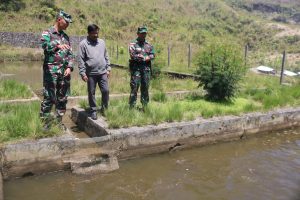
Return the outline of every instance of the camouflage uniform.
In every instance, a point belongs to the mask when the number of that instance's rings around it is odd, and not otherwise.
[[[62,31],[58,32],[53,26],[47,30],[45,30],[42,34],[41,40],[45,58],[44,57],[43,72],[43,92],[44,98],[41,104],[41,110],[40,114],[42,118],[50,116],[51,109],[53,104],[55,104],[56,108],[57,115],[61,116],[65,113],[66,109],[67,97],[70,91],[70,82],[71,76],[64,77],[64,73],[67,68],[73,69],[73,65],[74,57],[71,49],[66,50],[62,50],[57,47],[59,45],[66,44],[70,46],[69,38],[66,33]]]
[[[130,108],[135,106],[137,98],[137,94],[140,84],[141,86],[141,102],[143,106],[147,105],[149,101],[149,95],[148,91],[150,83],[151,69],[151,61],[145,61],[145,58],[148,56],[153,60],[155,56],[154,49],[152,45],[145,40],[146,41],[139,41],[139,37],[138,39],[132,41],[129,45],[129,49],[130,57],[129,64],[131,76],[130,87],[131,87],[131,91],[129,101]],[[147,32],[147,28],[143,27],[138,28],[138,34],[140,29],[142,32],[144,28],[146,33]]]

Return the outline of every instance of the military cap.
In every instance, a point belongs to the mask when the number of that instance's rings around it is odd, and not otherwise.
[[[142,26],[138,27],[137,33],[147,33],[148,31],[146,26]]]
[[[57,18],[62,17],[64,19],[65,19],[66,22],[71,23],[72,23],[72,16],[71,15],[67,13],[62,10],[60,10],[57,15]]]

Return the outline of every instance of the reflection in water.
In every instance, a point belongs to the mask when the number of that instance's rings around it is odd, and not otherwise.
[[[219,199],[230,200],[238,200],[242,199],[251,200],[263,200],[268,199],[277,200],[294,200],[299,199],[300,191],[300,129],[249,138],[241,141],[212,145],[194,149],[162,154],[139,159],[124,161],[120,163],[120,170],[111,173],[94,176],[75,176],[68,172],[56,173],[5,182],[5,194],[6,200],[13,200],[17,199],[28,200],[38,199],[51,200],[61,199],[66,200],[101,200],[121,199],[136,200],[145,199],[196,200],[200,199],[211,200]]]
[[[42,61],[40,62],[16,62],[0,63],[0,73],[5,74],[10,74],[14,76],[9,76],[6,78],[14,79],[27,84],[34,90],[37,91],[42,89],[42,79],[43,75],[42,68]],[[72,73],[72,78],[74,78],[77,80],[79,76],[77,71],[77,67],[74,68],[75,73]]]

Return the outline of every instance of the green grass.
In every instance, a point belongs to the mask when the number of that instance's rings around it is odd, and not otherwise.
[[[40,103],[38,102],[34,102],[32,103],[10,104],[0,104],[0,143],[17,140],[24,139],[33,139],[58,135],[62,132],[57,126],[53,126],[48,132],[43,131],[43,126],[39,117]]]
[[[288,83],[288,85],[280,85],[279,77],[264,75],[256,74],[249,72],[242,84],[241,89],[239,96],[252,99],[257,102],[262,103],[262,109],[268,110],[271,109],[284,106],[300,106],[299,96],[300,98],[300,81],[298,77],[295,78],[291,77],[284,77],[285,83]]]
[[[16,99],[27,98],[31,98],[32,96],[32,94],[29,88],[25,84],[17,82],[18,81],[6,79],[2,81],[0,78],[0,100]]]
[[[127,99],[115,100],[111,100],[109,109],[106,112],[106,118],[110,128],[116,128],[134,126],[141,126],[149,124],[157,124],[165,122],[188,121],[200,116],[204,118],[209,118],[214,116],[237,115],[247,112],[258,110],[261,106],[253,101],[241,98],[238,98],[231,102],[210,102],[197,95],[190,95],[180,99],[176,99],[172,97],[160,99],[153,98],[149,105],[148,105],[143,112],[140,104],[134,109],[129,109]],[[89,107],[86,101],[82,101],[80,105],[85,108]]]
[[[166,96],[165,92],[158,90],[151,95],[150,94],[151,101],[143,113],[141,105],[138,103],[137,108],[130,110],[128,104],[128,98],[125,98],[117,100],[111,100],[109,109],[106,112],[106,117],[110,128],[116,128],[134,126],[141,126],[151,124],[157,124],[165,122],[186,121],[192,120],[198,117],[209,118],[218,116],[233,115],[239,115],[246,113],[257,111],[267,111],[276,108],[290,106],[300,106],[300,81],[297,79],[289,80],[294,84],[290,85],[279,85],[279,77],[269,76],[256,74],[249,72],[241,84],[241,89],[236,98],[232,101],[216,102],[206,100],[203,92],[193,93],[184,97],[170,97]],[[88,104],[87,101],[81,101],[80,106],[84,108],[88,108]],[[98,99],[98,103],[100,103],[100,99]]]
[[[86,35],[86,26],[90,23],[95,23],[101,26],[100,37],[105,38],[113,62],[127,65],[128,57],[127,48],[128,42],[136,38],[136,31],[137,27],[143,24],[147,25],[149,28],[148,40],[154,45],[157,53],[157,64],[164,69],[183,72],[193,72],[196,67],[193,62],[191,68],[187,68],[187,64],[188,44],[192,44],[192,51],[193,59],[203,44],[222,38],[227,41],[232,41],[240,45],[242,53],[244,50],[244,44],[249,43],[249,50],[255,54],[258,52],[282,52],[284,48],[292,52],[299,51],[299,42],[293,38],[276,38],[275,35],[280,31],[269,27],[265,25],[271,22],[274,23],[271,18],[265,18],[271,13],[266,13],[262,15],[257,12],[249,12],[244,8],[251,7],[252,3],[260,2],[265,3],[261,0],[252,1],[248,0],[243,1],[239,0],[174,0],[170,1],[150,0],[125,1],[97,0],[53,0],[49,1],[39,0],[22,0],[18,1],[7,1],[2,4],[24,3],[20,10],[0,11],[0,17],[1,31],[28,32],[34,32],[39,33],[46,28],[52,25],[57,9],[63,9],[72,14],[74,21],[66,32],[70,35]],[[292,15],[300,12],[300,7],[299,3],[290,4],[291,0],[287,3],[269,1],[265,4],[277,4],[284,8],[293,8],[288,12],[284,12],[275,14],[279,16],[292,17],[287,15]],[[169,45],[171,52],[171,64],[167,67],[167,51]],[[116,61],[116,48],[118,44],[120,55]]]

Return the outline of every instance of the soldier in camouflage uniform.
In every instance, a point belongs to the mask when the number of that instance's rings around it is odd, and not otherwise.
[[[130,87],[131,87],[131,91],[129,100],[129,104],[130,108],[134,107],[136,103],[139,86],[141,86],[141,102],[143,107],[147,105],[149,101],[149,91],[148,93],[149,88],[151,72],[151,62],[155,56],[154,49],[152,45],[146,41],[146,36],[148,31],[146,26],[140,26],[137,31],[137,39],[133,40],[129,45],[129,49],[130,57],[129,64],[131,76]]]
[[[44,98],[41,104],[41,108],[40,115],[43,120],[49,119],[53,103],[56,108],[56,116],[58,121],[61,122],[62,117],[66,110],[67,97],[69,93],[70,89],[70,75],[73,68],[73,64],[74,58],[71,47],[68,35],[64,31],[72,21],[71,15],[70,15],[63,11],[60,11],[56,18],[55,25],[46,30],[42,33],[41,41],[44,52],[43,75],[43,94]]]

